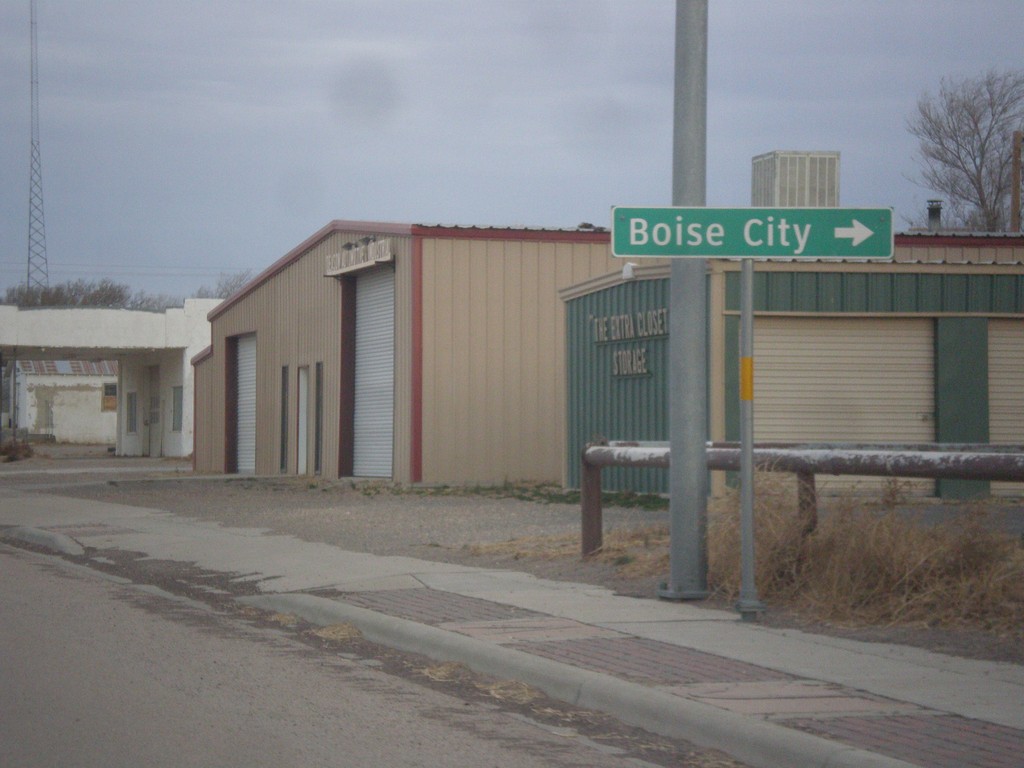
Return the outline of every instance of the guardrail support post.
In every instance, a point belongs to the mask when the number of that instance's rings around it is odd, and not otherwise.
[[[803,524],[802,533],[804,537],[810,535],[817,527],[818,517],[815,474],[811,472],[796,472],[798,499],[798,513]]]
[[[603,545],[603,533],[601,477],[602,468],[589,463],[586,458],[586,447],[581,462],[581,502],[582,556],[586,558],[599,552]]]

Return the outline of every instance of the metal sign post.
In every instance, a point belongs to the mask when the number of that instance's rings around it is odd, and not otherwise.
[[[661,584],[656,594],[663,599],[701,599],[707,597],[707,471],[706,456],[707,422],[707,315],[706,266],[702,258],[672,262],[669,297],[669,440],[673,462],[670,470],[669,491],[670,540],[668,580]],[[674,205],[705,206],[706,182],[706,111],[708,0],[677,0],[675,56],[672,199]]]
[[[707,596],[707,459],[706,446],[708,423],[706,258],[839,256],[857,259],[892,258],[892,209],[711,209],[705,207],[706,180],[708,0],[676,0],[676,15],[672,198],[673,208],[612,208],[612,254],[621,257],[691,257],[674,260],[671,267],[669,309],[669,438],[672,461],[670,471],[670,571],[668,581],[660,585],[658,596],[668,599],[699,599]],[[744,441],[743,491],[744,495],[743,578],[739,607],[745,618],[764,608],[757,599],[753,568],[753,409],[752,302],[753,265],[743,258],[744,299],[741,364],[743,368],[741,406]]]
[[[741,584],[737,608],[744,621],[754,620],[766,608],[758,597],[755,575],[754,517],[753,512],[754,499],[753,426],[754,376],[753,335],[753,282],[754,268],[752,259],[743,259],[741,267],[741,318],[739,343],[740,381],[740,431],[741,441],[740,464],[741,497],[740,514],[741,538]]]
[[[706,257],[741,258],[740,399],[741,463],[741,588],[737,607],[744,620],[754,619],[763,609],[755,584],[753,426],[754,373],[753,342],[753,258],[815,259],[832,256],[857,261],[892,259],[894,248],[891,208],[786,208],[618,207],[612,208],[612,254],[617,257],[672,257],[672,301],[669,315],[671,348],[699,350],[677,357],[690,367],[686,386],[680,384],[685,373],[676,373],[676,363],[670,363],[670,451],[673,458],[670,486],[670,564],[672,580],[659,591],[659,596],[679,599],[704,596],[706,592],[706,506],[700,507],[693,494],[706,495],[706,458],[702,452],[697,468],[696,445],[703,446],[707,412],[689,408],[688,400],[704,392],[706,316],[704,266]],[[696,266],[686,273],[690,315],[681,316],[686,304],[677,302],[677,276],[686,262]],[[685,493],[687,500],[677,518],[676,504]],[[691,538],[685,545],[677,542],[677,531]],[[676,424],[680,414],[684,414],[689,426]],[[704,510],[694,515],[686,514],[689,509]],[[699,307],[700,317],[693,317],[694,307]]]

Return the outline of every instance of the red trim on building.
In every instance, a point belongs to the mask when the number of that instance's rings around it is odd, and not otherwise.
[[[960,234],[945,232],[938,233],[922,232],[894,233],[894,242],[895,246],[912,247],[926,246],[931,247],[1024,247],[1024,235],[1012,233],[966,233]]]
[[[350,232],[354,234],[386,234],[476,240],[497,239],[542,242],[578,242],[609,243],[611,234],[606,228],[560,229],[534,229],[523,227],[486,227],[410,224],[366,221],[334,220],[298,245],[213,309],[207,317],[211,322],[299,258],[312,246],[335,232]],[[902,246],[928,245],[936,247],[985,245],[995,247],[1004,247],[1024,244],[1024,237],[1013,234],[993,233],[922,233],[898,233],[894,235],[895,245]]]
[[[233,336],[226,339],[225,351],[226,355],[224,370],[223,390],[225,397],[224,442],[223,466],[225,474],[238,473],[237,450],[238,389],[238,336]]]
[[[339,383],[338,465],[337,469],[339,478],[353,476],[354,466],[354,422],[355,400],[355,339],[356,317],[356,279],[351,276],[339,278],[342,294],[340,325],[340,360]]]
[[[535,229],[511,227],[507,228],[495,227],[470,227],[448,226],[412,225],[411,232],[414,236],[441,238],[481,240],[500,240],[556,242],[579,242],[610,243],[610,232],[603,229],[579,229],[573,230],[551,229]]]
[[[410,475],[411,482],[422,482],[422,476],[423,361],[423,241],[421,237],[414,234],[412,244],[411,268],[412,276],[411,380]]]

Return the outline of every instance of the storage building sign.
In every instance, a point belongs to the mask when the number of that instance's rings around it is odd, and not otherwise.
[[[650,375],[647,341],[653,338],[664,338],[668,335],[667,308],[660,308],[638,312],[597,316],[590,315],[589,319],[592,329],[592,337],[595,344],[613,344],[611,351],[611,373],[613,377]]]
[[[336,252],[327,254],[325,260],[325,276],[337,276],[360,269],[369,267],[379,263],[385,263],[393,260],[393,252],[391,239],[383,239],[366,243],[348,243]]]

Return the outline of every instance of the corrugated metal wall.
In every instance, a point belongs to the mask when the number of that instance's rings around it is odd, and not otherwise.
[[[218,369],[214,357],[208,356],[194,366],[194,432],[193,459],[196,471],[207,472],[223,472],[224,448],[223,443],[224,407],[223,394],[217,386],[214,374]],[[211,427],[216,424],[222,425],[220,431]]]
[[[323,362],[323,473],[336,478],[339,459],[340,392],[342,291],[337,279],[325,277],[327,255],[337,253],[344,243],[361,239],[367,233],[335,231],[313,246],[218,317],[213,325],[214,357],[202,364],[204,387],[200,402],[213,421],[209,451],[197,452],[197,471],[224,471],[224,456],[229,447],[224,444],[225,352],[228,338],[247,333],[257,334],[257,440],[256,473],[265,475],[279,473],[281,367],[288,364],[293,394],[290,399],[288,472],[296,472],[297,428],[297,370]],[[409,237],[389,236],[396,250],[396,302],[410,302]],[[402,318],[406,324],[396,331],[396,357],[409,350],[409,318],[407,310]],[[396,474],[403,469],[408,472],[408,449],[396,455]],[[407,444],[408,415],[403,420]],[[405,387],[405,403],[409,402],[409,389]]]
[[[756,440],[850,440],[923,442],[935,440],[935,318],[1002,316],[992,319],[992,440],[1024,441],[1015,417],[1023,411],[1018,402],[1024,378],[1024,275],[991,265],[945,268],[930,265],[758,264],[755,276],[755,408]],[[605,371],[609,359],[593,338],[593,318],[632,312],[637,286],[594,281],[567,296],[568,407],[567,483],[579,486],[579,451],[589,438],[665,440],[668,434],[655,428],[666,412],[661,402],[650,407],[654,428],[631,410],[638,393],[614,390]],[[710,337],[711,434],[717,439],[738,439],[738,348],[739,265],[734,262],[711,262]],[[637,470],[609,469],[605,471],[605,487],[661,491],[666,478],[641,474]],[[643,291],[667,290],[668,278],[652,274]],[[913,484],[919,492],[931,492],[931,481]],[[653,382],[644,390],[662,398]]]
[[[577,243],[522,239],[427,238],[423,243],[423,409],[422,442],[424,482],[560,481],[565,445],[564,309],[557,290],[621,268],[610,255],[607,243]]]
[[[839,271],[818,272],[765,270],[759,264],[754,283],[754,311],[884,313],[1024,313],[1024,274],[962,274],[936,272],[898,273],[889,272]],[[739,310],[739,272],[729,272],[726,277],[726,302],[728,309]]]
[[[394,420],[393,479],[399,482],[410,482],[412,478],[412,448],[413,352],[413,334],[414,320],[413,284],[415,278],[413,268],[413,237],[397,237],[388,235],[394,243],[395,263],[394,289],[395,293],[394,386]]]
[[[668,440],[667,410],[668,348],[668,280],[634,280],[567,301],[566,317],[568,374],[567,410],[568,430],[566,459],[569,486],[579,487],[580,453],[587,442],[601,439],[659,441]],[[668,475],[664,470],[633,468],[609,468],[602,472],[602,485],[608,489],[628,489],[640,492],[666,492]]]

